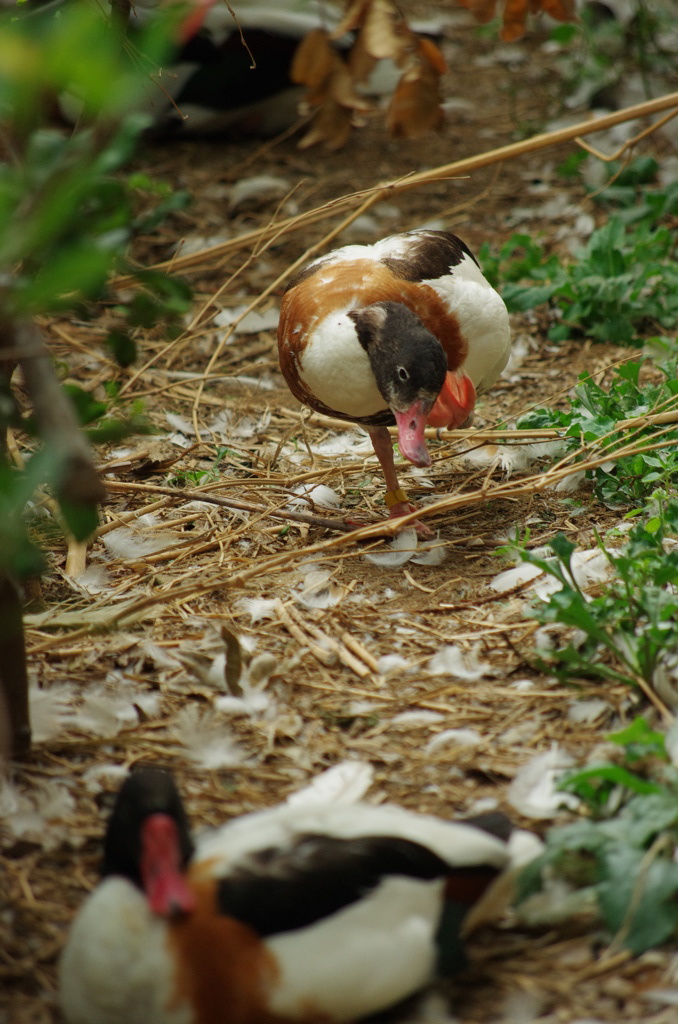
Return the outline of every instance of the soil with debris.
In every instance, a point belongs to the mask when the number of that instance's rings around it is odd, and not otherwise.
[[[33,591],[26,617],[35,746],[2,789],[3,830],[0,863],[0,1021],[4,1024],[58,1024],[56,965],[73,913],[96,882],[103,822],[123,772],[139,762],[168,766],[176,773],[196,827],[277,803],[320,771],[347,758],[368,761],[376,771],[369,797],[452,818],[496,807],[539,834],[565,813],[537,818],[520,813],[512,784],[521,767],[555,745],[581,763],[611,729],[632,718],[637,708],[623,688],[585,683],[568,689],[531,668],[536,626],[524,584],[500,593],[489,584],[509,563],[496,549],[527,526],[536,545],[562,531],[583,547],[620,519],[587,493],[527,487],[492,497],[511,467],[516,484],[554,461],[548,454],[519,461],[472,440],[431,439],[432,468],[424,474],[402,465],[402,479],[418,503],[485,489],[482,501],[426,518],[439,533],[444,559],[423,551],[394,568],[365,557],[386,551],[386,541],[346,542],[344,517],[368,523],[383,517],[383,479],[365,438],[355,428],[308,415],[289,394],[278,370],[274,326],[280,286],[256,308],[265,319],[222,343],[226,324],[307,249],[322,242],[339,220],[329,218],[281,233],[271,244],[198,261],[186,271],[196,289],[195,319],[180,339],[142,335],[137,365],[121,371],[99,346],[115,314],[109,309],[94,323],[55,321],[47,326],[53,355],[79,384],[98,396],[105,380],[119,380],[125,399],[139,398],[158,433],[98,453],[111,492],[82,576],[66,570],[66,550],[46,526],[39,537],[50,549],[50,567]],[[138,247],[136,257],[150,264],[171,258],[179,242],[199,250],[361,189],[496,147],[547,127],[563,114],[564,89],[544,30],[535,25],[525,41],[507,46],[479,34],[470,17],[450,2],[431,6],[455,15],[444,45],[450,69],[443,86],[450,106],[443,133],[413,142],[387,140],[377,114],[337,153],[298,150],[294,136],[272,144],[254,140],[157,144],[138,159],[143,170],[191,193],[194,202]],[[511,914],[469,943],[470,964],[439,1002],[410,1010],[408,1019],[479,1022],[674,1021],[675,1011],[652,992],[673,987],[671,951],[650,952],[636,959],[615,950],[591,918],[531,927]],[[476,250],[486,240],[495,248],[519,229],[566,253],[601,215],[577,181],[568,185],[555,168],[575,148],[570,144],[385,199],[341,234],[340,241],[365,241],[430,222],[457,232]],[[495,388],[480,401],[475,426],[507,424],[532,406],[560,402],[582,371],[601,380],[628,351],[578,340],[556,346],[546,340],[547,319],[541,314],[512,319],[517,357]],[[661,161],[676,152],[667,136],[653,135],[642,145]],[[233,193],[234,186],[258,174],[272,177],[268,188]],[[306,500],[298,492],[323,485]]]

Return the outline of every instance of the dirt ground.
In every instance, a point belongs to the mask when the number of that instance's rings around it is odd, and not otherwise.
[[[0,857],[0,1016],[1,1024],[58,1024],[56,965],[73,913],[96,881],[103,822],[122,772],[139,761],[173,768],[197,828],[278,802],[324,769],[345,759],[368,761],[376,772],[368,796],[451,818],[495,806],[540,835],[554,820],[523,817],[509,801],[509,787],[521,766],[555,745],[582,763],[610,729],[633,717],[638,705],[619,687],[564,687],[530,668],[536,627],[524,587],[500,594],[487,585],[509,562],[495,550],[517,530],[542,544],[560,530],[587,548],[594,528],[605,529],[620,519],[584,491],[522,493],[430,517],[446,552],[443,562],[389,568],[366,559],[367,545],[345,540],[344,516],[368,523],[381,517],[383,480],[357,430],[309,416],[290,395],[278,371],[273,313],[257,332],[235,334],[210,366],[224,328],[213,323],[215,313],[245,306],[337,222],[335,217],[283,234],[265,251],[241,250],[189,270],[200,318],[178,340],[142,334],[138,363],[122,371],[99,348],[112,312],[89,324],[60,320],[46,325],[53,354],[69,377],[98,395],[105,379],[119,380],[125,399],[139,399],[158,433],[96,452],[111,490],[83,577],[67,571],[64,544],[44,527],[50,565],[26,612],[35,748],[0,791],[5,820]],[[139,158],[139,168],[192,194],[192,204],[139,246],[136,257],[149,263],[170,259],[180,241],[200,249],[367,187],[541,132],[563,114],[564,87],[541,27],[510,47],[478,35],[471,18],[450,3],[433,5],[456,14],[444,45],[450,69],[443,85],[449,108],[444,131],[415,142],[387,140],[380,116],[373,116],[341,152],[299,151],[294,136],[272,144],[248,139],[154,145]],[[651,992],[674,985],[671,949],[632,958],[615,950],[590,919],[532,927],[509,915],[469,943],[470,964],[437,1007],[411,1010],[411,1020],[440,1019],[478,1024],[593,1021],[669,1022],[676,1013]],[[602,218],[577,181],[567,185],[554,169],[575,147],[567,145],[389,198],[341,236],[341,241],[365,241],[432,221],[456,232],[476,251],[485,240],[495,249],[518,229],[566,252],[586,217]],[[554,346],[545,339],[546,318],[542,315],[513,318],[518,359],[479,406],[476,427],[508,423],[533,406],[561,401],[581,372],[604,375],[627,351],[579,340]],[[423,476],[401,470],[411,495],[420,503],[503,481],[504,473],[469,440],[430,440],[433,468]],[[296,489],[310,484],[331,487],[342,507],[290,503]],[[249,199],[233,201],[233,185],[257,174],[280,180]],[[652,136],[643,146],[661,162],[676,153],[665,136]],[[596,715],[578,715],[572,707],[603,698]],[[554,460],[546,456],[513,473],[517,480]],[[440,668],[440,658],[451,646],[462,669]],[[280,287],[257,308],[265,315],[278,306]],[[232,506],[195,501],[195,488]]]

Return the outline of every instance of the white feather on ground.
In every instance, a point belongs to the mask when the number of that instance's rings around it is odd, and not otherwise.
[[[374,565],[384,568],[398,568],[410,561],[416,564],[429,565],[439,565],[444,561],[446,554],[445,544],[437,538],[426,541],[420,541],[414,528],[408,528],[403,530],[392,539],[386,552],[382,550],[364,553],[363,557]]]
[[[364,797],[373,781],[374,770],[371,764],[357,760],[345,760],[314,777],[308,785],[288,796],[287,803],[297,806],[306,805],[310,807],[317,804],[336,803],[349,804],[357,802]]]
[[[507,795],[508,802],[524,816],[539,819],[554,818],[560,808],[574,809],[580,804],[578,798],[572,794],[558,791],[557,785],[567,770],[571,768],[574,762],[571,756],[554,744],[551,749],[534,757],[521,767],[509,787]]]
[[[490,664],[479,660],[477,654],[477,645],[472,651],[466,652],[462,651],[457,645],[445,645],[439,652],[430,659],[426,667],[428,672],[433,675],[450,675],[455,678],[471,682],[476,681],[484,676],[494,674]]]
[[[216,716],[212,709],[202,710],[195,704],[189,704],[180,711],[175,720],[174,727],[174,737],[183,749],[187,758],[202,768],[211,770],[226,767],[244,765],[248,759],[245,751],[230,734],[230,728],[227,722]]]

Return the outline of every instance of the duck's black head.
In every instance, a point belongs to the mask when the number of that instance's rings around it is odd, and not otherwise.
[[[174,780],[169,773],[161,769],[148,767],[135,770],[124,781],[117,796],[108,824],[105,838],[102,876],[122,875],[144,889],[142,875],[143,839],[145,824],[155,815],[165,816],[174,822],[177,834],[179,867],[184,869],[191,857],[194,849],[187,817]]]
[[[355,325],[360,343],[366,350],[377,385],[392,411],[404,413],[419,402],[427,411],[432,407],[444,384],[447,371],[447,359],[439,341],[410,309],[400,302],[382,301],[348,312]]]

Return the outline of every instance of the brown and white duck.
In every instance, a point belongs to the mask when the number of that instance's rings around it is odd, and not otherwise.
[[[384,475],[390,517],[399,517],[415,509],[398,483],[388,425],[397,425],[400,453],[417,467],[431,465],[424,434],[425,426],[458,427],[470,422],[476,399],[494,384],[509,359],[511,339],[507,310],[500,296],[484,277],[475,256],[461,239],[450,233],[428,228],[390,236],[372,245],[347,245],[313,261],[292,278],[283,296],[278,331],[280,365],[286,381],[296,398],[318,412],[362,424],[368,431]],[[421,534],[430,533],[421,523],[417,525]]]

